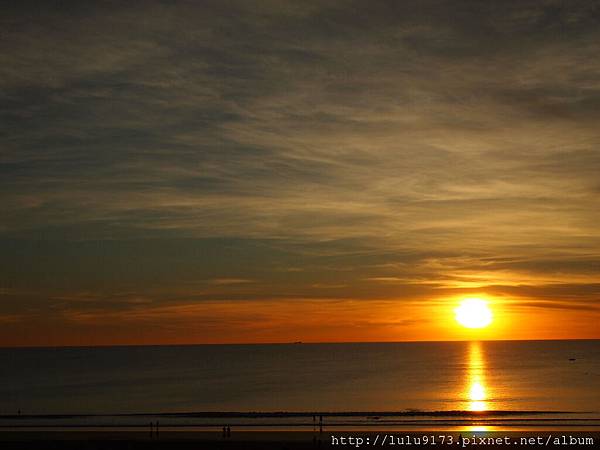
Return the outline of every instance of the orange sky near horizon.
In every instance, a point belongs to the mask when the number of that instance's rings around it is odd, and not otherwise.
[[[523,304],[511,300],[479,296],[487,301],[494,316],[491,325],[481,329],[469,329],[457,324],[453,311],[464,296],[433,301],[397,302],[393,300],[308,300],[296,299],[289,301],[222,301],[139,308],[125,313],[90,312],[86,313],[76,312],[60,321],[38,319],[25,324],[5,319],[0,330],[0,346],[57,346],[213,344],[243,343],[336,342],[439,341],[452,340],[531,340],[554,339],[600,339],[600,316],[585,310],[566,314],[560,309],[536,308],[534,304]]]

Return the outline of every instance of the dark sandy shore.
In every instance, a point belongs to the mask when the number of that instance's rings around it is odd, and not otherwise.
[[[327,448],[329,436],[317,438],[305,433],[273,432],[267,433],[237,432],[234,436],[227,438],[220,436],[218,432],[165,432],[158,435],[134,431],[130,432],[116,431],[112,430],[104,432],[73,432],[47,431],[25,432],[0,432],[0,449],[15,450],[27,449],[52,450],[57,449],[73,450],[80,449],[98,450],[145,449],[288,449],[310,449]]]
[[[491,411],[481,412],[459,411],[406,411],[398,412],[372,412],[296,413],[277,412],[273,413],[245,412],[154,414],[0,416],[0,450],[23,449],[88,449],[92,450],[117,449],[330,449],[384,447],[393,449],[426,447],[447,448],[509,448],[571,447],[593,448],[600,445],[600,419],[595,415],[556,411]],[[222,427],[227,424],[232,424],[229,433]],[[521,441],[525,436],[528,440],[524,446]],[[160,427],[155,427],[160,419]]]
[[[382,447],[394,449],[399,448],[521,448],[598,448],[600,444],[600,432],[597,428],[587,431],[549,430],[510,432],[496,431],[492,432],[470,431],[455,432],[433,431],[348,431],[313,432],[291,431],[239,431],[225,437],[214,431],[171,431],[156,433],[145,433],[138,431],[107,430],[103,431],[58,431],[52,430],[30,431],[0,431],[0,449],[13,450],[33,449],[40,450],[69,450],[182,449],[246,449],[250,450],[341,449]]]

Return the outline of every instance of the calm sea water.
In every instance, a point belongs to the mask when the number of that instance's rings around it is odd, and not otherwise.
[[[104,414],[150,412],[232,411],[397,411],[413,409],[430,411],[449,410],[550,410],[600,412],[600,341],[514,341],[507,342],[390,343],[340,344],[236,345],[29,349],[0,349],[0,414],[82,414]]]

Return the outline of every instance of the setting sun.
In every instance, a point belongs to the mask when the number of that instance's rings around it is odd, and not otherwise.
[[[492,321],[492,313],[486,301],[478,298],[468,298],[463,300],[455,310],[455,318],[458,323],[467,328],[483,328],[489,325]]]

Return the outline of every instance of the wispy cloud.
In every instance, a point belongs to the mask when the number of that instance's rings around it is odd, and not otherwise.
[[[255,282],[254,280],[238,278],[218,278],[210,281],[211,284],[220,285],[233,285],[251,283]]]
[[[0,155],[0,237],[13,248],[1,257],[6,286],[39,288],[38,300],[26,300],[37,307],[48,297],[106,290],[176,292],[164,302],[226,297],[228,289],[247,299],[323,296],[338,288],[345,298],[415,298],[468,288],[534,296],[537,288],[564,298],[561,286],[592,286],[600,273],[599,197],[600,37],[597,6],[593,1],[561,6],[544,0],[529,2],[486,2],[474,7],[456,7],[456,2],[277,2],[258,5],[242,1],[229,3],[145,2],[143,9],[129,4],[91,6],[84,12],[77,2],[66,2],[62,7],[13,5],[3,13],[0,59],[0,129],[3,139]],[[192,280],[209,280],[193,292],[178,288]],[[63,242],[61,249],[34,245],[39,241]],[[32,260],[29,272],[13,261]],[[67,280],[76,272],[76,287]]]

